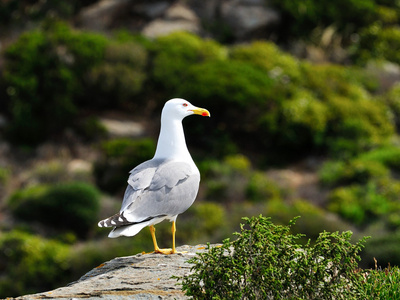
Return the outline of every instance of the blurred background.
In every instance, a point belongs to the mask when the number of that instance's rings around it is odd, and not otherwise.
[[[146,229],[133,238],[107,239],[108,230],[97,228],[97,222],[119,210],[129,170],[153,156],[158,135],[160,112],[166,100],[179,96],[211,112],[211,119],[192,117],[184,120],[187,144],[202,174],[201,188],[195,204],[177,220],[177,245],[222,241],[240,228],[241,217],[263,214],[276,223],[286,223],[295,216],[301,216],[294,229],[313,239],[322,231],[352,230],[356,239],[366,235],[372,236],[362,254],[361,267],[373,267],[375,256],[380,266],[400,265],[400,26],[400,2],[389,0],[180,0],[103,0],[67,1],[45,0],[0,0],[0,297],[13,296],[52,289],[77,279],[92,268],[114,257],[152,250],[151,237]],[[171,247],[170,223],[157,225],[159,246]]]

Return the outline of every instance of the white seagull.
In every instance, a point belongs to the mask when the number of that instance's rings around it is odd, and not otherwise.
[[[163,108],[161,116],[161,127],[155,154],[152,159],[144,162],[131,170],[121,208],[117,214],[99,222],[98,227],[114,227],[108,236],[114,238],[121,236],[134,236],[144,227],[149,226],[154,246],[154,253],[171,254],[177,253],[175,247],[176,217],[190,207],[196,198],[199,188],[200,174],[187,148],[182,124],[182,120],[187,116],[195,114],[203,116],[210,116],[209,110],[196,107],[184,99],[176,98],[166,102]],[[172,221],[172,249],[160,249],[157,244],[154,225],[164,220]]]

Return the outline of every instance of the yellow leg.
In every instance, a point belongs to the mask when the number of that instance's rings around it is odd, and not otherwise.
[[[152,225],[149,226],[149,227],[152,238],[153,243],[155,252],[157,252],[159,249],[156,239],[155,232],[156,230],[154,226]]]
[[[171,254],[173,253],[171,249],[160,249],[158,246],[156,239],[155,232],[156,230],[154,226],[152,225],[149,226],[149,227],[153,242],[154,248],[154,253],[167,254]]]
[[[171,231],[172,233],[172,252],[170,253],[174,254],[177,253],[175,247],[175,239],[176,225],[174,220],[172,223]]]

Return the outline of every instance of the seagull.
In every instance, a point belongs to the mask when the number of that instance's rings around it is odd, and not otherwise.
[[[134,236],[145,227],[149,226],[154,248],[154,253],[169,254],[177,253],[175,247],[176,217],[184,212],[193,204],[198,192],[200,180],[200,174],[189,152],[186,144],[182,122],[184,118],[193,114],[211,117],[208,110],[194,106],[184,99],[175,98],[166,102],[161,112],[161,127],[155,154],[153,158],[140,164],[131,171],[127,182],[127,186],[120,211],[116,214],[99,222],[98,227],[114,227],[107,237],[114,238],[121,236]],[[157,244],[154,225],[168,219],[172,224],[172,249],[160,249]]]

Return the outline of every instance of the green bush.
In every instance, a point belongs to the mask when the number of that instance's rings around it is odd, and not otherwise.
[[[113,107],[124,104],[129,103],[141,90],[146,77],[144,70],[147,64],[147,52],[141,45],[131,42],[122,43],[118,42],[113,42],[108,45],[105,50],[105,58],[103,63],[93,68],[88,75],[88,80],[91,97],[87,101],[93,102],[95,98],[96,107]]]
[[[274,0],[273,3],[283,14],[285,21],[282,25],[283,34],[288,34],[298,37],[309,37],[311,31],[317,27],[326,27],[334,25],[337,30],[346,37],[361,27],[368,25],[375,16],[376,0],[349,0],[351,1],[342,0],[336,1],[327,7],[325,2],[316,0],[301,0],[297,1],[285,0]]]
[[[342,185],[361,184],[365,184],[370,181],[381,178],[385,178],[389,176],[389,171],[380,161],[374,160],[369,160],[360,158],[348,162],[342,161],[329,161],[323,164],[323,165],[319,172],[320,181],[323,185],[333,187]]]
[[[157,86],[165,89],[169,95],[173,96],[177,92],[177,88],[183,83],[187,81],[186,77],[186,73],[191,65],[207,61],[220,60],[224,60],[227,56],[225,48],[216,42],[211,40],[204,40],[197,36],[186,32],[177,32],[169,35],[157,38],[152,48],[154,56],[153,60],[152,79]]]
[[[328,100],[335,96],[340,96],[345,98],[348,100],[364,100],[369,97],[366,89],[370,84],[368,78],[365,78],[365,71],[348,66],[347,67],[333,64],[325,64],[317,65],[304,62],[301,64],[302,76],[302,86],[310,91],[319,99],[324,100]],[[350,105],[354,102],[348,101],[349,105]]]
[[[241,233],[236,233],[237,239],[232,242],[227,238],[221,247],[208,248],[208,252],[200,254],[188,261],[193,264],[192,273],[181,278],[183,289],[187,295],[197,299],[330,299],[359,299],[363,294],[361,283],[362,275],[356,272],[358,267],[359,253],[365,242],[365,238],[354,244],[350,244],[351,232],[337,233],[322,232],[312,246],[310,242],[303,246],[298,243],[302,234],[290,235],[290,230],[295,221],[291,221],[288,226],[275,225],[267,218],[261,217],[244,218],[246,224],[241,226]]]
[[[390,266],[384,269],[379,268],[372,270],[366,271],[364,274],[365,279],[363,284],[363,288],[366,295],[366,299],[382,300],[391,299],[399,299],[399,291],[398,287],[400,282],[400,270],[398,266],[392,267]]]
[[[366,164],[374,164],[379,163],[391,169],[399,171],[400,169],[400,148],[396,146],[388,146],[386,147],[378,148],[360,155],[359,158],[360,161]]]
[[[16,191],[8,200],[8,207],[15,216],[23,220],[31,222],[32,221],[38,222],[56,229],[65,230],[74,232],[77,236],[82,238],[86,236],[96,223],[100,206],[99,201],[99,192],[92,186],[84,183],[73,182],[69,183],[59,184],[53,186],[41,185]]]
[[[329,102],[329,110],[331,115],[328,127],[331,132],[327,142],[331,154],[337,157],[348,158],[371,148],[385,144],[394,132],[394,127],[387,110],[386,106],[381,103],[366,99],[361,99],[357,101],[353,102],[346,98],[340,97],[334,97]]]
[[[184,243],[197,243],[206,241],[210,242],[220,240],[220,238],[226,234],[227,225],[227,218],[226,211],[223,205],[213,202],[195,202],[193,206],[184,214],[180,216],[177,224],[178,228],[177,241],[180,241]],[[168,242],[170,242],[169,238],[169,234],[165,234],[168,238]],[[170,228],[168,227],[168,233]]]
[[[389,108],[393,114],[395,123],[398,131],[400,131],[400,84],[396,84],[386,93],[388,94],[384,95],[383,100]]]
[[[253,65],[267,72],[269,76],[278,79],[282,84],[295,83],[300,81],[301,76],[300,63],[295,57],[288,54],[283,53],[276,45],[271,42],[266,42],[258,41],[248,45],[241,45],[233,47],[230,52],[230,57],[232,60],[239,61]]]
[[[254,202],[264,202],[273,199],[280,199],[282,195],[281,189],[263,173],[255,171],[251,176],[249,180],[248,184],[246,188],[246,198]]]
[[[69,267],[68,262],[69,250],[68,246],[56,241],[46,240],[36,236],[16,231],[0,234],[0,297],[2,298],[38,292],[55,288],[61,284],[65,283],[65,278],[68,274]]]
[[[390,227],[396,227],[396,224],[400,224],[400,206],[398,202],[398,194],[400,191],[400,183],[386,178],[373,182],[369,182],[364,185],[353,185],[346,187],[340,187],[333,190],[329,196],[329,209],[333,212],[337,213],[344,218],[358,225],[364,225],[368,223],[371,223],[379,218],[385,221],[386,225]]]
[[[246,156],[238,154],[225,157],[222,162],[218,161],[207,161],[202,163],[200,168],[203,172],[203,179],[206,189],[206,199],[214,201],[233,202],[242,201],[245,197],[245,189],[250,173],[251,164]]]
[[[333,232],[334,231],[344,231],[348,229],[350,225],[334,215],[317,206],[309,201],[300,199],[295,200],[290,202],[282,200],[278,200],[268,201],[262,211],[266,215],[270,216],[272,220],[279,224],[285,224],[297,216],[303,216],[298,220],[296,222],[296,227],[292,229],[294,233],[303,233],[307,234],[308,238],[315,239],[317,238],[322,230]],[[307,240],[302,240],[302,241],[307,242]]]
[[[128,172],[141,163],[152,158],[155,152],[155,144],[153,140],[146,138],[137,140],[133,140],[125,138],[120,138],[107,141],[102,144],[101,149],[103,153],[103,158],[96,162],[94,166],[94,173],[97,185],[102,189],[108,192],[113,193],[125,189],[128,176]]]
[[[40,30],[39,29],[22,34],[16,42],[12,44],[6,49],[5,56],[4,81],[8,95],[9,107],[9,112],[11,119],[8,129],[8,138],[17,144],[34,145],[41,142],[50,136],[58,133],[66,127],[71,125],[78,112],[77,104],[79,97],[83,96],[82,76],[103,59],[107,38],[96,34],[84,33],[70,29],[67,25],[59,23],[50,23]]]
[[[395,26],[382,26],[381,22],[376,22],[371,25],[360,32],[360,38],[355,55],[358,60],[363,63],[369,60],[374,59],[381,59],[390,61],[399,64],[400,62],[400,55],[398,51],[396,51],[400,46],[400,30],[397,25]]]

